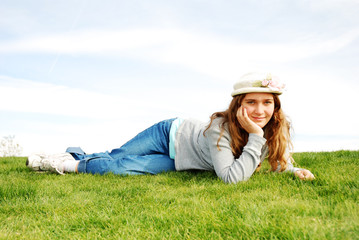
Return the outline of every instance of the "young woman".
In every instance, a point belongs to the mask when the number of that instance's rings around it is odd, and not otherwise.
[[[25,164],[30,168],[39,171],[51,171],[59,173],[70,172],[100,174],[111,173],[123,175],[130,174],[156,174],[167,171],[202,170],[214,171],[225,183],[235,183],[249,179],[267,157],[272,171],[282,172],[287,171],[291,172],[301,179],[306,180],[311,180],[315,177],[309,170],[296,168],[292,164],[292,158],[288,150],[291,145],[290,134],[290,126],[281,108],[281,103],[278,96],[283,92],[284,85],[280,83],[278,79],[270,74],[256,73],[250,73],[241,77],[239,81],[234,85],[233,98],[227,111],[213,113],[208,124],[191,119],[171,119],[160,122],[142,132],[121,147],[108,152],[90,154],[86,154],[79,148],[68,148],[66,153],[48,156],[39,154],[30,156]]]

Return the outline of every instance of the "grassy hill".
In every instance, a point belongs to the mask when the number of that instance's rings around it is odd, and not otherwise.
[[[306,182],[296,179],[289,173],[278,174],[267,172],[270,166],[266,165],[247,182],[229,185],[222,182],[212,172],[174,172],[151,176],[130,176],[69,174],[62,176],[50,173],[39,173],[30,171],[25,165],[26,158],[0,158],[0,239],[359,239],[359,208],[358,204],[359,166],[359,151],[339,151],[337,152],[302,153],[293,154],[298,166],[304,166],[315,174],[316,180]]]

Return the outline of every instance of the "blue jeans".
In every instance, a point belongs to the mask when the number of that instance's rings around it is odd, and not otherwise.
[[[87,155],[79,148],[68,148],[67,152],[71,153],[76,160],[80,160],[78,167],[78,173],[85,173],[100,174],[111,173],[123,175],[148,174],[156,174],[168,171],[175,171],[174,160],[169,157],[169,134],[172,122],[176,119],[169,119],[158,123],[140,133],[121,147],[113,150],[110,152],[96,153]]]

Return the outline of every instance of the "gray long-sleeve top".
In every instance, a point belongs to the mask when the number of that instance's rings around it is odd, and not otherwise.
[[[266,144],[266,139],[255,134],[249,134],[248,142],[244,147],[241,156],[236,159],[233,154],[231,148],[231,136],[226,128],[218,144],[220,149],[217,148],[217,143],[221,130],[220,128],[221,118],[216,118],[209,129],[203,134],[208,125],[193,119],[184,120],[178,129],[176,134],[175,147],[176,152],[175,161],[175,166],[177,171],[194,169],[215,171],[218,177],[227,183],[236,183],[240,181],[248,180],[252,175],[256,169],[259,163],[263,161],[268,153],[268,148]],[[294,172],[300,168],[294,168],[289,157],[286,171]],[[280,170],[280,164],[278,170]]]

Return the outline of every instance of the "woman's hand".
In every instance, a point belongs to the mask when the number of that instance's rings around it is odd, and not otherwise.
[[[311,180],[315,179],[314,175],[308,170],[304,169],[299,169],[301,170],[298,170],[294,173],[296,177],[298,177],[302,180]]]
[[[263,137],[264,133],[261,127],[259,126],[248,117],[247,110],[242,106],[238,109],[237,114],[237,119],[242,127],[249,133],[253,133]]]

